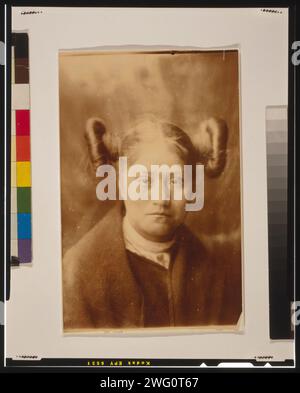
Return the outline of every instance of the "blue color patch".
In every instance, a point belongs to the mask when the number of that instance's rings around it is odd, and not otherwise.
[[[29,213],[18,213],[18,239],[31,239],[31,214]]]

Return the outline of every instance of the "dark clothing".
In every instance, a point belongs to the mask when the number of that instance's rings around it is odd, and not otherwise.
[[[174,296],[172,288],[172,284],[171,269],[167,269],[157,263],[142,257],[127,250],[127,253],[131,269],[136,280],[142,292],[144,303],[144,327],[167,326],[174,326],[177,321],[177,314],[175,317],[174,300]]]
[[[240,255],[223,254],[224,247],[217,246],[209,252],[198,239],[183,225],[178,231],[178,241],[168,270],[156,263],[135,254],[125,249],[122,231],[122,218],[118,209],[114,208],[71,249],[66,254],[63,261],[63,281],[64,329],[123,328],[150,327],[183,326],[231,325],[237,324],[242,308]]]

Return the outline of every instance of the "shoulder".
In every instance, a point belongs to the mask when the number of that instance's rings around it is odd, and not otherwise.
[[[102,268],[111,265],[115,260],[114,256],[116,249],[122,247],[121,220],[121,216],[117,208],[113,208],[88,232],[72,247],[66,252],[63,258],[63,277],[66,284],[76,281],[80,279],[85,281],[94,277],[97,276],[98,270],[101,270],[102,277],[106,270]]]
[[[210,251],[206,244],[198,237],[184,224],[180,229],[179,236],[180,243],[184,247],[186,255],[190,263],[197,265],[202,265],[210,259],[211,255]]]
[[[242,260],[241,255],[241,244],[239,239],[233,239],[225,237],[219,237],[213,236],[207,237],[203,236],[199,237],[186,227],[184,227],[182,231],[183,235],[182,236],[186,249],[186,253],[189,265],[194,274],[205,275],[207,278],[207,282],[210,281],[221,288],[232,291],[235,288],[240,296],[242,276],[241,275]]]
[[[230,271],[234,264],[241,265],[241,248],[239,239],[232,239],[229,237],[208,236],[198,235],[191,231],[187,226],[183,226],[181,233],[181,237],[187,248],[190,255],[195,257],[196,260],[205,260],[209,261],[210,265],[221,265],[223,270],[228,270]]]
[[[236,324],[241,313],[242,309],[242,273],[241,244],[239,239],[233,239],[225,236],[219,237],[198,237],[187,228],[184,229],[185,235],[188,259],[187,261],[188,271],[192,281],[189,281],[191,287],[200,293],[205,291],[206,312],[209,319],[213,323],[228,325]]]
[[[121,234],[117,233],[121,231],[121,216],[118,216],[119,213],[114,207],[75,245],[66,252],[62,262],[63,305],[64,325],[65,329],[73,328],[92,327],[95,321],[99,319],[99,312],[103,320],[103,324],[110,320],[110,311],[106,306],[107,297],[112,293],[114,289],[112,277],[116,277],[119,257],[118,249],[122,249],[122,243]]]

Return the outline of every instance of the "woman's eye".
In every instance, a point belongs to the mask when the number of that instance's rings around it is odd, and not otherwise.
[[[148,177],[146,176],[144,176],[140,178],[140,182],[144,184],[147,184],[148,182]]]

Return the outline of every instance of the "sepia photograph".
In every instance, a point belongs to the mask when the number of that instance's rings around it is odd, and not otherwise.
[[[244,313],[243,306],[242,220],[241,199],[241,156],[239,53],[238,49],[198,50],[127,50],[81,50],[59,51],[60,172],[61,201],[62,289],[63,332],[140,331],[187,331],[191,328],[209,332],[239,331]]]

